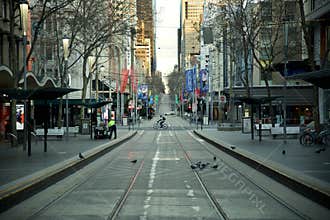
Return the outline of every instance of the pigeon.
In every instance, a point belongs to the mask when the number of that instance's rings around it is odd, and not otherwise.
[[[200,169],[202,169],[206,168],[209,164],[208,162],[204,163],[201,163],[200,165]]]
[[[80,159],[84,159],[86,158],[82,155],[83,154],[79,152],[79,155],[78,155]]]
[[[321,151],[325,151],[325,148],[321,148],[317,150],[316,149],[315,153],[320,153]]]
[[[283,149],[282,154],[285,155],[286,153],[285,149],[284,151]]]
[[[193,169],[196,169],[197,167],[197,165],[193,164],[192,163],[190,167]]]
[[[137,162],[136,158],[135,160],[129,161],[132,163],[136,163]]]
[[[217,169],[218,168],[218,164],[214,164],[212,167],[212,168]]]
[[[217,158],[216,157],[215,155],[213,158],[213,159],[215,162]]]

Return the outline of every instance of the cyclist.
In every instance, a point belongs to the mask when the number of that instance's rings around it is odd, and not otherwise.
[[[163,124],[165,123],[166,118],[162,115],[160,115],[160,119],[156,122],[160,124],[160,128],[163,128]]]

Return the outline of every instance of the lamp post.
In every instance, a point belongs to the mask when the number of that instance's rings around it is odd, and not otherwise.
[[[287,101],[286,97],[287,89],[287,80],[286,82],[287,72],[288,54],[288,23],[286,19],[284,22],[284,59],[285,57],[284,66],[284,77],[283,100],[283,128],[284,138],[283,143],[286,144],[287,144],[287,126],[286,122],[287,118]]]
[[[67,88],[70,86],[69,83],[69,79],[67,71],[68,58],[69,52],[69,38],[66,36],[64,36],[62,40],[63,42],[63,48],[64,64],[64,72],[63,76],[65,77],[65,84]],[[69,128],[69,124],[68,126],[69,121],[68,116],[68,92],[66,95],[66,138],[68,141]]]
[[[19,3],[20,7],[20,11],[21,21],[23,32],[23,62],[24,86],[24,90],[27,90],[27,81],[26,77],[27,73],[26,66],[26,54],[27,38],[28,18],[28,2],[25,0],[21,0]],[[24,120],[23,143],[23,150],[26,150],[27,135],[27,118],[28,114],[27,107],[27,100],[24,100]],[[30,157],[31,152],[30,148],[29,150],[28,148],[28,154]]]
[[[95,62],[95,56],[92,56],[92,55],[88,57],[89,74],[90,82],[90,103],[91,105],[92,93],[92,74]],[[92,110],[93,110],[91,106],[90,119],[90,136],[91,140],[93,137],[92,130],[93,132],[92,124],[93,126],[92,121]]]

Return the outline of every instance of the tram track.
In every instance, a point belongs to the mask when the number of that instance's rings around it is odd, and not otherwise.
[[[71,193],[73,193],[75,190],[95,177],[98,173],[99,172],[107,167],[112,165],[115,161],[113,157],[112,159],[104,161],[102,164],[97,167],[98,172],[94,172],[96,171],[94,169],[87,171],[88,173],[84,175],[84,180],[79,182],[80,183],[75,184],[68,188],[55,198],[50,201],[35,212],[33,214],[26,218],[27,220],[31,220],[35,219],[45,212],[51,207],[57,203],[58,203],[67,196]],[[121,197],[115,205],[113,211],[112,209],[107,219],[115,219],[119,212],[123,206],[124,203],[136,180],[142,169],[144,164],[144,160],[143,158],[139,164],[139,168],[136,171],[131,177],[129,183]],[[136,141],[140,140],[143,136],[144,134],[143,130],[140,135],[125,143],[123,145],[129,144],[132,140]]]
[[[243,173],[241,171],[222,160],[219,154],[215,153],[215,149],[213,150],[209,149],[205,144],[198,141],[196,137],[193,139],[201,146],[210,154],[216,157],[221,160],[221,162],[225,164],[225,166],[229,167],[237,173],[248,182],[256,187],[272,199],[278,202],[282,206],[286,209],[295,214],[298,218],[303,219],[311,219],[302,213],[271,192],[264,187],[254,181],[250,177]],[[212,192],[208,187],[203,178],[199,173],[199,171],[194,169],[193,171],[201,186],[203,190],[216,210],[219,215],[220,216],[225,219],[230,219],[224,208],[220,205],[216,198],[212,193]],[[180,139],[177,135],[177,131],[174,130],[175,137],[178,144],[184,153],[187,162],[189,166],[193,164],[193,160],[189,155],[187,151],[182,143]],[[189,134],[190,130],[186,132],[193,137],[193,134]]]

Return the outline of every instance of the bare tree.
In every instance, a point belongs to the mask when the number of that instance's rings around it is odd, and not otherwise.
[[[133,6],[130,2],[121,0],[106,1],[100,0],[75,0],[69,7],[70,16],[68,16],[67,23],[65,32],[70,36],[70,51],[69,58],[72,54],[76,54],[75,59],[70,59],[69,69],[81,61],[82,63],[82,67],[81,76],[83,84],[82,91],[82,101],[85,102],[87,87],[89,81],[91,81],[92,75],[96,69],[94,65],[96,65],[99,57],[106,48],[113,44],[117,43],[115,39],[120,39],[120,36],[127,36],[133,24],[132,21],[133,14],[131,12]],[[87,75],[88,65],[88,59],[92,54],[96,59],[91,69],[94,70]],[[82,107],[81,117],[83,117],[83,109]]]
[[[313,36],[313,32],[312,23],[306,21],[306,18],[304,8],[304,1],[302,0],[297,0],[299,7],[300,17],[300,21],[303,32],[304,39],[307,49],[308,61],[311,71],[315,71],[316,70],[315,66],[314,57],[314,53],[313,40],[312,42]],[[318,131],[320,130],[320,126],[319,107],[319,89],[318,87],[314,85],[313,88],[313,117],[315,125],[315,129]]]
[[[31,0],[29,6],[31,14],[37,15],[37,21],[34,26],[32,30],[32,38],[30,42],[29,41],[30,49],[25,60],[26,64],[30,60],[36,44],[42,26],[46,19],[54,13],[67,5],[71,0],[61,0],[57,1],[58,5],[54,5],[54,0]],[[11,70],[15,73],[13,77],[14,81],[14,87],[17,88],[19,81],[23,76],[23,68],[21,68],[17,59],[17,50],[15,49],[16,45],[15,27],[20,25],[19,0],[14,0],[9,2],[9,22],[10,30],[8,35],[9,43],[9,66]],[[12,131],[11,131],[14,136],[17,136],[16,121],[16,100],[11,101],[11,125]],[[13,140],[11,145],[16,146],[17,145],[17,141]]]

